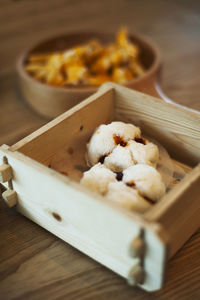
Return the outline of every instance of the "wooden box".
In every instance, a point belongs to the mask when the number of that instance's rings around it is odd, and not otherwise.
[[[10,147],[3,145],[0,149],[0,178],[7,190],[2,194],[10,207],[16,205],[17,210],[32,220],[110,269],[127,279],[128,283],[138,285],[145,290],[152,291],[160,289],[163,283],[168,259],[179,249],[199,226],[200,204],[199,200],[200,186],[200,167],[198,163],[200,156],[200,119],[199,115],[160,100],[114,84],[108,83],[101,87],[98,92],[27,137]],[[144,133],[159,141],[168,151],[176,164],[181,164],[188,174],[166,194],[160,201],[144,214],[130,212],[122,208],[80,185],[79,181],[85,166],[85,160],[86,144],[94,130],[99,125],[113,120],[120,120],[130,122],[139,125]],[[48,166],[59,156],[61,174]]]

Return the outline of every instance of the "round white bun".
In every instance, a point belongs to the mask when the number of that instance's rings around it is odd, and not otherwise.
[[[106,168],[103,164],[99,163],[95,165],[88,171],[84,172],[83,176],[80,182],[81,184],[90,189],[94,191],[103,195],[107,193],[108,189],[108,185],[111,181],[112,182],[116,181],[116,174],[114,173],[110,170]]]
[[[127,186],[122,182],[116,181],[118,182],[111,182],[108,186],[108,192],[106,196],[109,199],[116,202],[126,209],[133,210],[140,212],[145,212],[151,205],[150,203],[140,196],[137,190],[131,188]]]
[[[135,187],[138,191],[141,196],[146,197],[153,201],[157,201],[164,195],[165,191],[165,186],[162,180],[161,176],[157,170],[151,166],[143,164],[139,164],[132,166],[123,171],[123,182],[131,186],[131,185]]]
[[[87,154],[90,165],[93,165],[99,162],[100,159],[105,156],[108,156],[118,144],[125,144],[130,140],[140,136],[141,133],[139,128],[131,124],[127,124],[122,122],[112,122],[111,124],[105,125],[100,125],[94,133],[91,138],[87,146]]]
[[[156,167],[159,157],[159,151],[157,145],[153,144],[154,143],[148,142],[145,138],[146,144],[144,144],[134,141],[130,141],[129,143],[129,147],[132,154],[133,160],[138,164],[146,164]]]
[[[104,165],[108,168],[114,172],[121,172],[125,169],[135,164],[128,144],[127,145],[126,147],[123,147],[119,145],[117,145],[116,149],[115,147],[111,154],[106,157],[104,161]]]

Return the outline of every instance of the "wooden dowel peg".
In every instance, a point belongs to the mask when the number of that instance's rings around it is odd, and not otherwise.
[[[11,166],[7,164],[4,164],[0,166],[0,181],[1,183],[6,182],[12,179],[12,170]]]
[[[144,271],[141,265],[139,264],[137,264],[133,266],[130,271],[128,275],[127,282],[130,285],[134,286],[138,284],[142,284],[144,281]]]
[[[129,252],[130,256],[134,258],[136,257],[140,257],[143,256],[144,252],[144,247],[145,247],[143,238],[139,236],[137,237],[132,241],[130,245]]]
[[[5,201],[10,208],[15,206],[15,204],[16,206],[18,201],[17,197],[17,193],[13,190],[6,190],[6,191],[2,193],[2,196]]]

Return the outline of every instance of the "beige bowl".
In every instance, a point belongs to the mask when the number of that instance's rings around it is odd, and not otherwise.
[[[42,53],[67,49],[79,44],[84,43],[92,39],[98,39],[103,43],[113,42],[115,38],[114,34],[109,33],[91,32],[82,32],[77,33],[72,33],[66,34],[42,41],[23,53],[23,54],[19,59],[17,63],[17,69],[20,81],[20,85],[24,98],[37,113],[48,118],[53,118],[67,110],[95,92],[99,88],[95,87],[54,87],[38,81],[33,78],[25,71],[24,66],[29,55],[35,53]],[[146,71],[144,75],[137,79],[129,81],[126,86],[149,94],[158,96],[154,87],[155,81],[159,74],[161,64],[160,55],[158,49],[151,43],[139,36],[134,34],[135,35],[130,35],[130,39],[135,42],[136,42],[140,49],[140,58],[142,63],[146,69]]]

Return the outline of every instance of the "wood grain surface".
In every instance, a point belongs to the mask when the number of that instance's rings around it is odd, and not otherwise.
[[[161,51],[164,63],[162,78],[162,86],[166,94],[177,102],[200,110],[200,94],[199,90],[200,74],[200,6],[199,1],[181,0],[156,0],[152,1],[138,0],[93,0],[83,1],[59,0],[55,1],[13,0],[0,0],[0,19],[0,113],[0,144],[4,143],[10,145],[32,132],[47,122],[30,110],[23,100],[18,89],[15,68],[15,60],[25,48],[40,39],[59,33],[82,29],[107,29],[116,31],[120,25],[125,25],[132,31],[138,32],[153,40]],[[128,287],[124,280],[51,234],[7,207],[0,200],[0,299],[60,299],[75,300],[96,299],[101,300],[110,299],[151,299],[184,299],[196,300],[200,299],[200,230],[195,234],[175,256],[169,263],[165,287],[160,291],[149,294],[137,288]]]

